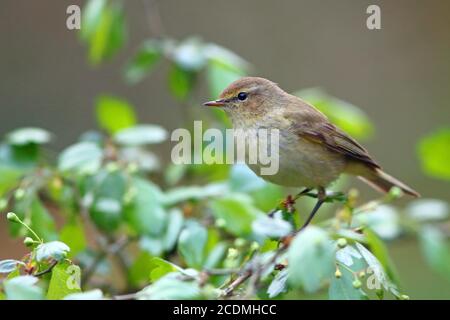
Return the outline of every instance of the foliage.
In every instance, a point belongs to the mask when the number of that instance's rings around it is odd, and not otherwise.
[[[450,256],[443,223],[448,219],[449,209],[447,203],[433,199],[416,200],[401,210],[391,203],[401,195],[396,189],[381,199],[360,205],[355,189],[344,195],[329,196],[327,200],[336,204],[334,213],[301,231],[296,232],[307,212],[282,201],[286,191],[259,178],[245,166],[207,165],[163,166],[155,152],[155,146],[168,140],[168,132],[158,125],[139,123],[133,106],[125,98],[102,94],[95,100],[95,113],[100,131],[91,131],[82,135],[80,139],[60,152],[54,162],[44,146],[51,141],[52,135],[39,127],[18,129],[8,134],[0,145],[0,208],[9,222],[11,237],[22,238],[29,251],[23,258],[0,261],[0,271],[4,276],[0,288],[0,297],[7,299],[212,299],[256,298],[267,299],[292,298],[297,292],[316,293],[335,299],[409,298],[401,293],[401,285],[384,243],[402,236],[418,236],[427,262],[438,273],[449,279]],[[201,79],[205,78],[211,97],[215,98],[226,85],[249,71],[249,64],[232,51],[193,36],[180,41],[159,35],[144,41],[124,69],[125,82],[135,84],[144,80],[162,62],[168,63],[168,91],[186,107],[195,103],[195,91]],[[88,46],[88,60],[96,66],[113,57],[125,43],[127,31],[123,3],[119,1],[89,0],[83,10],[83,26],[80,38]],[[367,138],[374,128],[365,114],[357,107],[317,90],[308,90],[297,93],[318,107],[344,129],[360,138]],[[426,138],[419,148],[428,171],[444,177],[446,132],[440,132],[437,137]],[[223,129],[227,125],[220,111],[214,115]],[[122,271],[121,282],[111,275],[114,269]],[[440,151],[430,156],[431,149]]]
[[[418,146],[418,150],[424,171],[431,176],[440,179],[450,180],[450,165],[449,167],[450,159],[450,128],[442,128],[428,135],[421,140]]]

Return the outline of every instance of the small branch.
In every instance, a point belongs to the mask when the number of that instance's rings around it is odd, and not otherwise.
[[[223,296],[228,297],[232,295],[235,289],[250,278],[252,274],[252,270],[248,270],[244,272],[229,285],[229,286],[224,289],[224,293]]]
[[[235,268],[236,269],[208,269],[203,272],[209,275],[228,275],[239,272],[239,269]]]
[[[58,264],[58,260],[57,262],[56,260],[51,263],[51,264],[47,269],[40,272],[35,273],[33,276],[38,277],[40,277],[46,274],[51,272],[54,267]]]
[[[101,246],[101,250],[97,255],[91,265],[86,269],[85,274],[82,280],[82,286],[86,285],[95,272],[101,262],[109,255],[115,256],[120,253],[123,248],[132,240],[127,237],[122,237],[115,242],[109,245]],[[122,267],[126,272],[127,266],[125,260],[120,257],[119,261]]]
[[[164,35],[164,30],[158,6],[155,0],[142,0],[145,8],[145,10],[147,17],[147,21],[150,31],[151,32],[153,36],[160,37]]]

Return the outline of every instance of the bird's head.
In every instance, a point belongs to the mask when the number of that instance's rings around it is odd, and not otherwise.
[[[253,118],[261,116],[271,111],[274,107],[282,105],[285,98],[286,93],[273,82],[263,78],[255,77],[244,77],[233,82],[223,91],[217,100],[211,101],[204,103],[205,106],[222,108],[230,115],[234,118],[250,117]]]

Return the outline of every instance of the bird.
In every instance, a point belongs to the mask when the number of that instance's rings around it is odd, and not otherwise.
[[[279,129],[279,165],[278,172],[272,175],[260,175],[260,164],[247,164],[250,169],[267,181],[286,187],[303,188],[296,198],[309,193],[313,190],[317,190],[317,202],[300,230],[304,229],[308,225],[327,198],[326,188],[342,174],[347,174],[356,176],[377,190],[386,193],[393,187],[399,187],[404,193],[414,197],[420,197],[419,193],[402,182],[383,171],[381,167],[362,145],[349,135],[335,125],[321,112],[312,105],[293,95],[286,92],[273,82],[262,77],[243,77],[233,82],[224,89],[217,100],[205,102],[204,106],[221,108],[231,120],[233,129]]]

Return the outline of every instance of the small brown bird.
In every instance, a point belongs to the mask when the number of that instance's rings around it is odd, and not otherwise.
[[[263,78],[253,77],[244,77],[232,83],[223,91],[218,100],[203,103],[206,106],[222,108],[230,118],[235,129],[248,129],[271,128],[278,129],[280,133],[279,144],[279,171],[274,175],[266,175],[261,177],[278,185],[290,187],[306,187],[296,198],[310,192],[313,188],[318,190],[317,203],[302,228],[309,223],[326,198],[325,188],[343,173],[357,176],[374,188],[383,192],[387,192],[394,186],[398,187],[405,193],[415,197],[419,197],[418,193],[403,183],[383,171],[379,165],[360,144],[343,131],[331,123],[326,116],[311,105],[295,96],[287,93],[280,88],[275,83]],[[259,165],[248,165],[255,173],[259,175]]]

